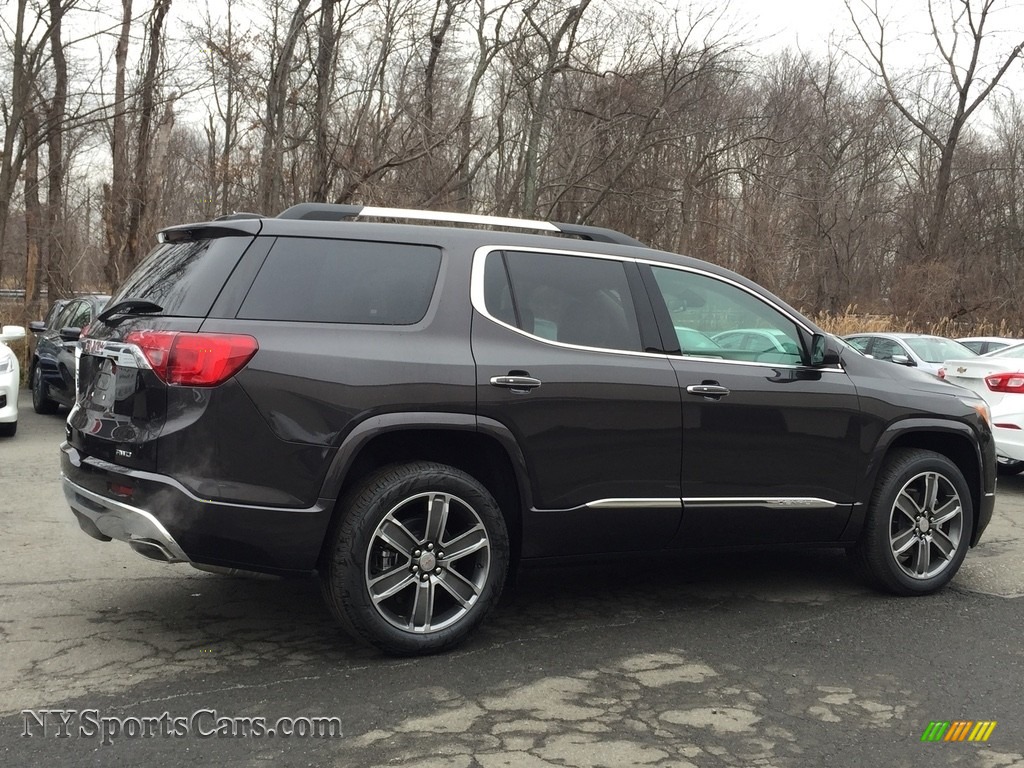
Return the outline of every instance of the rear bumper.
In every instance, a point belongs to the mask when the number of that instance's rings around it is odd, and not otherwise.
[[[1000,412],[998,408],[993,408],[992,413],[993,426],[992,431],[996,446],[996,452],[1000,456],[1017,461],[1024,461],[1024,414],[1019,411],[1007,412]],[[1008,426],[999,426],[1003,424]]]
[[[150,558],[167,562],[189,562],[188,557],[163,525],[152,515],[146,511],[92,492],[74,483],[66,476],[62,475],[64,494],[83,531],[102,542],[114,539],[126,542],[136,551]]]
[[[84,532],[102,541],[114,539],[128,543],[136,552],[155,560],[286,575],[308,574],[315,570],[334,504],[326,499],[307,509],[231,504],[200,499],[170,476],[126,468],[94,457],[86,456],[66,442],[61,445],[61,465],[64,493]]]

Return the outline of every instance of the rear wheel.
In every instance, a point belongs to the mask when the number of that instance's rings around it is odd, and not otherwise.
[[[958,571],[968,549],[973,522],[973,508],[969,490],[960,470],[945,456],[922,449],[903,449],[893,453],[881,470],[860,539],[851,553],[866,575],[877,587],[900,595],[919,595],[931,593],[946,585]]]
[[[37,364],[32,368],[31,383],[32,399],[34,411],[38,414],[51,414],[56,413],[59,407],[57,403],[48,397],[46,385],[43,379],[41,367]]]
[[[353,635],[389,653],[399,655],[427,654],[451,648],[470,634],[498,601],[507,570],[509,550],[506,526],[499,507],[485,487],[468,474],[449,466],[424,461],[388,467],[367,478],[342,501],[342,516],[330,535],[320,578],[325,599],[333,614]]]

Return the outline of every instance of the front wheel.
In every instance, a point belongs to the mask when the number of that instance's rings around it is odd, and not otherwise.
[[[508,566],[509,552],[507,529],[500,509],[488,490],[471,476],[453,467],[429,462],[416,462],[388,467],[368,477],[341,501],[341,517],[329,536],[321,574],[322,592],[332,613],[351,634],[393,655],[422,655],[448,649],[468,637],[499,599]]]
[[[932,593],[946,585],[960,568],[968,548],[973,524],[973,507],[970,493],[961,471],[946,456],[922,449],[900,449],[890,456],[880,473],[860,538],[851,553],[865,575],[879,588],[901,595],[920,595]]]
[[[32,399],[34,411],[38,414],[53,414],[57,412],[58,408],[58,404],[47,396],[47,387],[43,379],[41,367],[37,364],[32,368],[31,383]]]
[[[0,423],[0,437],[13,437],[17,431],[17,421],[12,422]]]

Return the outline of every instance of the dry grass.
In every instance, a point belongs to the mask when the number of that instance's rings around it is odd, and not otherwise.
[[[840,315],[827,312],[808,314],[809,318],[825,330],[838,335],[843,335],[861,332],[908,332],[927,333],[952,338],[971,336],[989,336],[1013,338],[1024,338],[1024,329],[1003,319],[997,322],[988,320],[966,321],[943,318],[934,322],[923,323],[895,316],[861,313],[857,311],[855,306],[850,306]]]

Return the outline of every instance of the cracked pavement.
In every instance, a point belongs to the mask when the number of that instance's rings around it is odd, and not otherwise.
[[[453,652],[424,659],[391,659],[353,643],[331,622],[314,581],[229,578],[147,561],[119,543],[98,543],[80,532],[60,492],[56,451],[63,434],[62,418],[36,416],[25,398],[18,436],[0,443],[0,517],[6,534],[0,576],[0,765],[411,766],[415,768],[512,768],[654,766],[962,766],[1024,768],[1024,641],[1024,477],[1001,480],[995,520],[949,589],[929,598],[901,599],[878,594],[860,584],[841,551],[808,551],[702,554],[671,562],[613,560],[598,564],[525,570],[515,593],[467,644]],[[344,732],[339,738],[266,737],[206,738],[195,732],[180,737],[116,738],[108,745],[84,735],[58,738],[52,730],[27,737],[24,709],[96,710],[102,717],[176,717],[207,709],[228,717],[338,717]],[[931,720],[998,720],[987,743],[921,743],[920,736]]]

